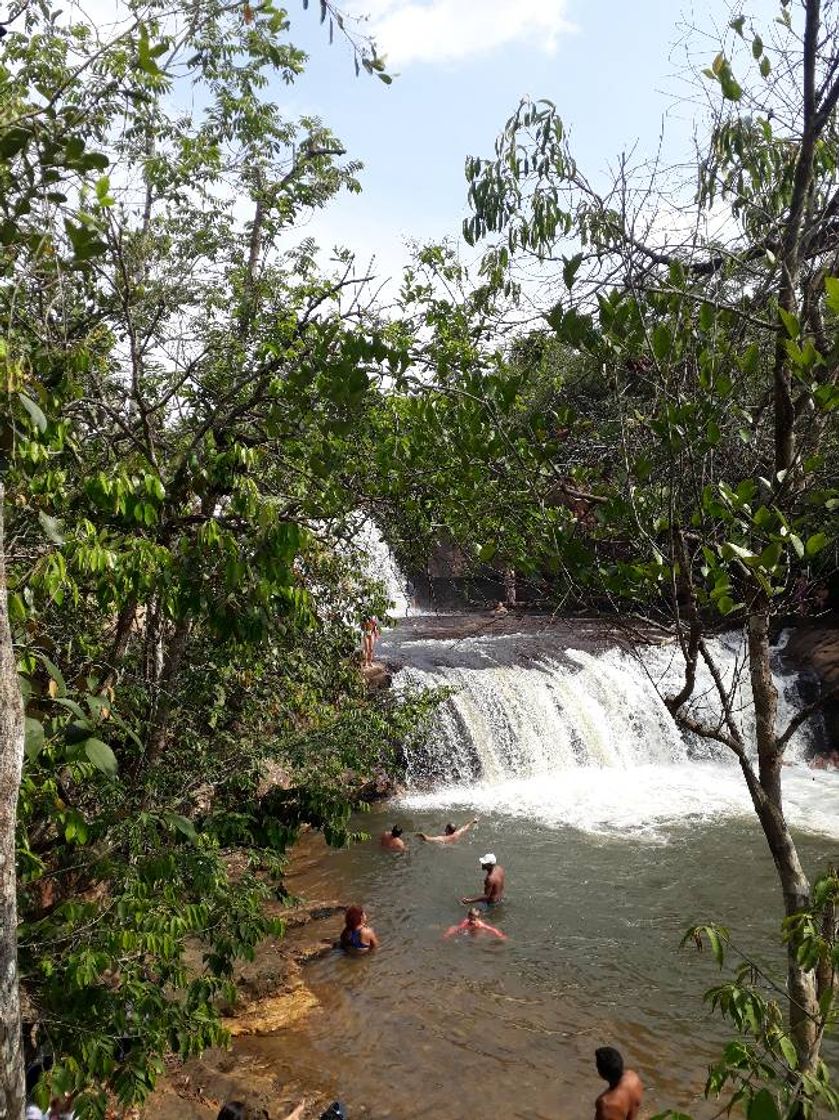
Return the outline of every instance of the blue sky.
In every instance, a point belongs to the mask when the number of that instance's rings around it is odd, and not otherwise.
[[[685,25],[701,27],[709,37],[692,36],[692,57],[707,66],[718,49],[713,27],[726,28],[731,5],[718,0],[695,4],[674,0],[468,0],[349,0],[355,11],[371,13],[370,25],[397,78],[390,87],[364,74],[355,78],[351,56],[337,33],[332,48],[318,20],[317,0],[304,13],[301,0],[288,0],[292,40],[310,53],[309,70],[291,90],[277,90],[275,96],[290,113],[315,112],[338,134],[351,156],[364,161],[362,196],[344,198],[311,222],[311,232],[324,246],[340,241],[364,255],[377,253],[380,274],[393,272],[407,256],[403,243],[410,236],[421,240],[458,235],[465,208],[464,157],[491,154],[494,138],[523,95],[553,99],[571,132],[572,147],[580,167],[595,179],[621,151],[638,142],[639,154],[654,155],[665,118],[665,160],[680,160],[689,152],[695,108],[684,102],[688,65],[684,42]],[[759,0],[765,13],[769,0]]]

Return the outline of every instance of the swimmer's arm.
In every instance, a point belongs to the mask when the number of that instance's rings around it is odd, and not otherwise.
[[[417,837],[426,842],[435,843],[444,843],[446,838],[437,836],[430,836],[423,833],[416,833]]]
[[[379,939],[373,930],[369,927],[365,927],[365,932],[368,938],[368,944],[371,949],[378,948],[379,946]]]
[[[284,1120],[301,1120],[305,1108],[307,1104],[307,1100],[303,1100]]]
[[[460,923],[449,927],[442,936],[442,939],[448,939],[455,935],[462,927],[462,923]]]
[[[472,827],[478,823],[479,818],[474,818],[467,822],[456,830],[456,832],[452,835],[459,836],[468,831]]]
[[[460,900],[461,904],[468,905],[479,903],[488,903],[490,900],[488,896],[483,894],[475,897],[462,897]]]
[[[507,935],[496,928],[479,920],[478,924],[481,929],[493,935],[497,938],[505,940],[507,939]]]

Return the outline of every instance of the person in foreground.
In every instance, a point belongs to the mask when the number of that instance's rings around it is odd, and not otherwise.
[[[480,864],[485,873],[483,894],[475,897],[462,897],[460,901],[465,905],[482,904],[486,907],[494,906],[502,901],[505,883],[505,873],[503,868],[498,864],[494,853],[488,853],[479,859]]]
[[[466,918],[459,923],[450,927],[443,935],[443,939],[448,939],[460,933],[475,935],[484,932],[499,939],[506,940],[508,936],[496,928],[480,919],[480,911],[474,907],[469,910]]]
[[[600,1076],[608,1082],[609,1088],[601,1093],[596,1099],[595,1120],[635,1120],[642,1101],[643,1087],[639,1077],[633,1070],[625,1069],[622,1056],[619,1051],[612,1047],[600,1047],[595,1052],[596,1067]]]
[[[387,850],[401,852],[406,851],[406,844],[401,838],[403,831],[398,825],[394,825],[391,830],[387,830],[381,834],[380,841],[381,847]]]
[[[471,828],[478,823],[478,818],[474,818],[458,827],[450,823],[446,824],[443,835],[430,836],[421,832],[416,835],[425,842],[444,844],[455,842],[465,833]]]
[[[373,929],[367,925],[367,917],[362,907],[353,904],[345,911],[345,926],[340,935],[340,945],[344,950],[355,953],[366,952],[379,947],[379,941]]]

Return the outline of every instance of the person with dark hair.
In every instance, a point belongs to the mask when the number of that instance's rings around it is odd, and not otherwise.
[[[398,825],[394,825],[391,830],[384,831],[380,837],[380,843],[381,847],[389,851],[404,852],[406,849],[406,844],[401,838],[403,831]]]
[[[625,1069],[622,1055],[613,1047],[599,1047],[595,1052],[596,1067],[599,1074],[608,1084],[609,1088],[600,1094],[596,1099],[595,1120],[635,1120],[641,1105],[643,1093],[643,1087],[639,1077],[633,1070]]]
[[[350,905],[345,912],[345,926],[340,935],[340,946],[346,951],[356,954],[369,951],[379,946],[379,941],[373,929],[367,925],[367,916],[362,906]]]
[[[478,823],[478,818],[474,818],[458,827],[451,823],[447,823],[442,835],[431,836],[421,832],[416,835],[421,839],[426,842],[442,844],[446,844],[455,842],[472,827]]]
[[[268,1120],[267,1110],[248,1105],[240,1101],[232,1101],[224,1104],[218,1115],[216,1120]],[[301,1120],[307,1102],[303,1100],[284,1120]]]

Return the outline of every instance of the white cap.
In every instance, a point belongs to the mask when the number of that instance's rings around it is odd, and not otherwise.
[[[479,861],[480,865],[483,866],[487,864],[496,864],[497,860],[494,853],[488,853],[481,857]]]

